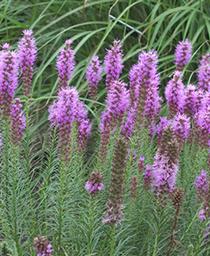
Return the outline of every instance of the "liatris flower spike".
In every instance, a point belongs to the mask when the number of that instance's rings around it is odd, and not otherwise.
[[[100,63],[99,57],[97,56],[93,56],[87,68],[86,74],[86,78],[89,86],[89,94],[92,99],[96,99],[97,89],[99,83],[102,78],[102,67]]]
[[[48,240],[45,236],[39,236],[34,239],[34,246],[36,254],[36,256],[52,256],[52,252],[53,252],[52,246]]]
[[[192,55],[192,47],[191,42],[187,39],[184,41],[179,42],[176,48],[175,53],[175,62],[177,70],[182,71],[185,66],[189,62]]]
[[[210,181],[208,177],[207,172],[205,170],[201,170],[200,174],[196,177],[194,185],[195,185],[196,191],[199,198],[201,198],[201,199],[206,197],[210,191]]]
[[[159,75],[157,71],[157,67],[158,57],[156,51],[151,50],[153,51],[146,52],[142,52],[139,56],[139,68],[141,72],[140,75],[140,81],[138,90],[139,90],[138,108],[137,123],[141,122],[146,120],[149,124],[153,121],[155,120],[159,113],[161,105],[161,99],[159,96],[158,90],[159,82]]]
[[[178,113],[171,122],[172,127],[174,131],[181,148],[184,143],[188,138],[190,134],[190,118],[183,114]]]
[[[195,116],[194,115],[197,111],[198,97],[198,93],[195,86],[190,84],[190,86],[189,84],[185,90],[185,99],[184,112],[191,117]]]
[[[209,106],[203,108],[198,111],[194,117],[196,134],[197,136],[198,142],[201,146],[209,148],[208,147],[209,140],[210,134],[210,121],[209,123],[210,117],[210,105],[207,105]]]
[[[22,110],[22,105],[19,98],[16,98],[12,104],[11,106],[10,115],[10,120],[11,132],[10,130],[11,136],[11,141],[15,144],[20,144],[21,140],[23,136],[24,131],[26,127],[26,119],[25,115]]]
[[[122,139],[120,138],[117,142],[115,146],[113,163],[112,166],[112,175],[110,187],[110,191],[109,198],[107,202],[106,212],[102,222],[105,224],[117,224],[121,222],[122,221],[123,211],[122,213],[123,206],[123,202],[124,180],[124,175],[126,164],[127,146],[126,142]]]
[[[200,64],[198,70],[198,84],[199,88],[203,90],[210,91],[210,53],[207,53],[207,54],[203,56],[200,62]]]
[[[24,95],[29,96],[32,83],[33,72],[34,70],[34,65],[36,60],[37,54],[37,50],[35,41],[32,30],[24,30],[22,39],[19,41],[18,48],[18,55],[20,63],[20,66],[22,74],[21,73],[23,84],[23,89]]]
[[[86,144],[86,141],[90,133],[90,128],[91,126],[87,116],[87,112],[85,108],[81,102],[80,103],[78,92],[73,88],[64,88],[59,91],[58,98],[49,108],[49,119],[52,126],[58,128],[59,138],[59,144],[60,154],[61,158],[67,161],[69,160],[71,149],[71,133],[74,123],[78,128],[78,140],[79,146],[82,150]]]
[[[173,76],[173,77],[168,83],[165,90],[165,95],[169,111],[169,116],[172,117],[178,113],[178,112],[183,113],[184,109],[185,101],[185,90],[184,85],[182,81],[182,76],[181,72],[177,71],[176,71]]]
[[[100,172],[92,172],[88,180],[85,184],[85,187],[86,191],[92,195],[94,195],[98,192],[99,192],[104,189],[104,185],[102,181],[103,181],[103,177]]]
[[[122,56],[123,58],[122,50],[122,46],[120,41],[115,40],[113,43],[112,47],[108,50],[104,60],[105,71],[106,75],[106,85],[109,90],[111,86],[111,82],[115,80],[118,80],[121,74],[123,67],[122,61],[123,63]]]
[[[159,143],[157,152],[155,156],[154,161],[152,168],[152,185],[153,189],[157,196],[161,198],[163,194],[165,194],[169,195],[176,187],[176,179],[178,171],[179,165],[179,145],[177,141],[176,136],[171,126],[168,126],[162,133],[162,135],[160,139],[160,143]]]
[[[18,85],[18,58],[16,53],[9,50],[10,47],[9,44],[4,44],[2,48],[0,60],[0,110],[4,117],[8,117],[10,112],[10,108],[12,101],[14,97],[15,91]]]
[[[66,40],[64,47],[60,52],[57,58],[56,67],[57,67],[59,82],[59,89],[61,88],[65,88],[68,86],[68,82],[70,79],[73,73],[75,65],[75,53],[71,46],[72,46],[72,40],[68,39],[69,40]]]

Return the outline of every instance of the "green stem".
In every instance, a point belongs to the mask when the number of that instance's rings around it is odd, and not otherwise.
[[[89,203],[88,208],[89,209],[88,216],[88,236],[87,253],[88,255],[92,255],[93,253],[94,247],[93,243],[94,237],[94,219],[95,203],[95,199],[90,195],[89,199]]]
[[[60,255],[62,251],[63,228],[64,224],[64,211],[65,211],[64,207],[65,199],[64,200],[65,195],[65,191],[66,185],[65,186],[66,180],[66,172],[65,163],[63,162],[61,162],[60,168],[59,179],[59,183],[58,200],[58,236],[57,234],[58,239],[57,244],[58,254]]]
[[[116,243],[116,228],[114,224],[113,224],[111,228],[112,230],[111,229],[111,234],[110,249],[110,256],[114,256],[115,255]]]
[[[12,175],[12,192],[11,200],[12,216],[13,216],[12,219],[13,222],[12,231],[17,250],[19,256],[22,255],[18,232],[18,217],[17,210],[18,188],[18,183],[19,177],[18,179],[19,165],[19,152],[18,147],[15,147],[14,145],[12,155],[13,153],[12,160],[12,168],[11,168],[13,172]]]

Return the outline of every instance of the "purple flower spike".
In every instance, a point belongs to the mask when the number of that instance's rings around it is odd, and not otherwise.
[[[148,122],[146,123],[150,123],[154,121],[158,115],[160,110],[161,99],[159,96],[158,90],[159,82],[159,75],[157,71],[157,67],[158,57],[156,51],[150,50],[152,51],[147,52],[143,52],[139,55],[139,59],[140,79],[138,88],[139,92],[138,93],[139,97],[138,102],[138,113],[137,122],[141,122],[142,118]]]
[[[122,51],[122,46],[120,41],[115,40],[113,43],[112,47],[107,51],[104,61],[106,77],[106,85],[109,90],[111,86],[111,82],[115,80],[118,80],[121,74],[123,67],[123,63],[122,65],[123,59],[122,61],[123,56]]]
[[[34,66],[36,60],[37,54],[37,50],[35,41],[32,30],[24,30],[22,39],[19,41],[18,48],[18,55],[20,63],[21,72],[22,72],[23,89],[24,95],[28,96],[30,93],[30,89],[31,89]]]
[[[210,105],[206,105],[208,106],[205,106],[198,111],[194,117],[196,133],[198,141],[198,142],[201,146],[208,147],[208,143],[210,134],[210,121],[209,123],[210,117]]]
[[[59,88],[65,88],[68,86],[68,82],[70,79],[74,70],[75,64],[75,53],[73,49],[71,48],[72,44],[72,40],[68,39],[69,40],[66,40],[64,47],[60,52],[57,58],[56,66],[57,68],[59,80]]]
[[[141,78],[141,67],[139,63],[137,63],[132,66],[129,73],[130,89],[129,88],[130,92],[131,103],[132,105],[136,103],[134,102],[137,102],[139,97],[139,89]]]
[[[86,74],[86,78],[88,82],[89,88],[89,93],[91,98],[94,99],[95,99],[97,92],[97,88],[99,83],[102,78],[102,67],[100,63],[99,57],[97,56],[93,56],[90,62],[88,67],[87,68]]]
[[[11,139],[14,144],[20,144],[21,140],[23,136],[24,131],[26,127],[26,119],[25,115],[22,110],[22,105],[19,98],[16,98],[11,106],[10,116],[11,126]]]
[[[180,144],[180,146],[184,143],[189,136],[190,134],[190,118],[183,114],[178,113],[174,118],[172,121],[172,127],[178,140]]]
[[[185,101],[184,112],[191,117],[197,112],[198,95],[197,90],[196,92],[196,87],[193,85],[188,85],[186,89],[185,90]]]
[[[168,193],[172,192],[175,188],[176,184],[176,178],[178,171],[178,164],[176,163],[170,163],[170,159],[165,155],[158,152],[157,153],[154,162],[153,166],[152,181],[152,186],[155,192],[159,195],[163,193]]]
[[[130,102],[128,101],[130,100],[128,90],[126,89],[126,85],[124,82],[118,81],[114,81],[111,83],[111,87],[108,93],[107,100],[106,99],[107,110],[111,112],[113,116],[113,118],[121,121],[125,113],[128,108]]]
[[[85,146],[90,133],[91,126],[89,120],[87,116],[87,111],[81,101],[80,103],[78,92],[73,88],[64,88],[59,91],[58,98],[49,108],[49,120],[54,127],[58,128],[59,136],[59,145],[61,157],[63,160],[68,161],[70,156],[71,146],[71,133],[74,123],[78,127],[77,131],[79,148],[83,150]]]
[[[204,198],[205,198],[207,194],[208,195],[210,188],[210,183],[209,178],[206,171],[205,170],[201,170],[200,174],[196,177],[194,185],[195,185],[196,191],[199,197]]]
[[[189,61],[191,57],[192,53],[192,47],[191,42],[187,39],[184,41],[179,42],[176,48],[175,53],[175,62],[177,69],[177,70],[181,71],[184,67]]]
[[[185,101],[185,90],[184,85],[182,81],[182,77],[181,72],[177,71],[176,71],[173,76],[173,77],[168,83],[165,90],[165,95],[167,102],[168,107],[169,109],[170,117],[173,117],[177,112],[183,113],[184,109]]]
[[[102,183],[103,179],[103,176],[99,173],[101,172],[92,172],[89,179],[88,180],[85,184],[85,187],[86,191],[92,195],[94,195],[98,192],[99,192],[104,189],[104,184]]]
[[[207,54],[203,56],[200,62],[200,64],[198,70],[198,84],[199,88],[203,90],[210,91],[210,53],[207,53]]]
[[[205,221],[206,219],[206,213],[205,209],[200,209],[198,215],[198,219],[199,217],[200,221]]]
[[[39,236],[34,239],[34,246],[36,254],[36,256],[52,256],[53,249],[52,246],[46,237],[42,236]]]
[[[121,127],[121,134],[127,138],[127,139],[131,137],[134,131],[136,119],[137,113],[136,107],[135,106],[131,108],[128,112],[128,114],[126,120]]]
[[[5,117],[8,117],[10,112],[10,108],[12,101],[14,97],[15,91],[18,85],[18,67],[19,63],[18,62],[18,58],[16,53],[9,50],[9,44],[4,44],[0,56],[0,109],[2,113]]]

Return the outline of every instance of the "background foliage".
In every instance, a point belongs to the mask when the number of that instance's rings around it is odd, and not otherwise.
[[[97,53],[103,58],[106,49],[113,39],[119,39],[123,41],[125,67],[122,78],[127,81],[128,68],[137,61],[137,53],[144,49],[156,49],[160,57],[159,62],[159,71],[161,75],[161,91],[163,92],[166,82],[174,69],[173,56],[175,46],[179,40],[189,38],[193,44],[194,52],[191,63],[186,69],[184,78],[186,83],[194,82],[198,60],[209,48],[210,26],[210,6],[207,0],[194,0],[190,1],[178,0],[159,1],[141,0],[137,1],[131,0],[88,0],[53,0],[49,1],[35,0],[1,0],[0,5],[0,43],[8,42],[14,45],[21,35],[22,30],[28,28],[33,29],[38,45],[38,60],[33,81],[33,91],[32,98],[25,104],[29,111],[30,117],[30,127],[24,140],[26,152],[30,158],[24,165],[24,171],[21,177],[16,177],[17,186],[21,190],[22,186],[29,187],[27,191],[19,193],[17,213],[26,231],[30,229],[31,237],[24,245],[24,253],[17,245],[14,240],[2,241],[1,246],[3,255],[7,255],[3,250],[10,250],[12,255],[24,255],[26,249],[29,256],[33,253],[32,238],[42,232],[51,239],[57,231],[56,227],[52,232],[52,227],[56,226],[54,210],[59,208],[54,197],[58,185],[55,180],[50,181],[49,176],[59,168],[56,162],[54,146],[56,138],[47,135],[48,128],[47,113],[48,104],[55,98],[57,83],[57,75],[55,67],[55,60],[61,46],[67,38],[73,38],[76,55],[77,65],[71,82],[77,89],[89,109],[90,115],[98,121],[100,111],[104,105],[105,89],[102,81],[97,101],[98,108],[93,108],[93,103],[87,96],[87,85],[84,77],[87,64],[93,53]],[[152,194],[143,192],[143,188],[140,184],[138,192],[138,199],[135,205],[129,200],[129,193],[130,171],[137,173],[137,166],[131,166],[126,170],[129,174],[126,181],[127,199],[125,204],[126,210],[125,223],[118,229],[115,255],[165,255],[167,248],[167,240],[170,234],[172,205],[163,210],[154,200]],[[65,231],[68,237],[63,243],[62,255],[108,255],[110,238],[110,228],[101,225],[101,218],[107,196],[107,192],[99,198],[91,199],[84,190],[83,185],[86,179],[86,174],[76,175],[76,171],[84,171],[87,166],[81,168],[76,159],[67,178],[70,188],[67,196],[73,199],[64,204],[69,210],[71,204],[72,213],[64,220],[71,224]],[[185,199],[179,227],[179,243],[174,255],[203,255],[208,252],[201,247],[202,232],[205,227],[201,227],[196,215],[199,207],[194,195],[193,182],[195,176],[201,168],[206,168],[206,153],[186,144],[182,157],[180,185],[185,188]],[[144,153],[148,161],[152,160],[155,150],[154,145],[148,146],[147,138],[143,134],[142,143],[138,153]],[[46,182],[40,196],[41,200],[40,205],[34,205],[34,199],[26,195],[36,191],[42,181]],[[25,223],[25,217],[27,205],[35,209],[30,221]],[[20,86],[18,92],[23,101],[27,100],[22,96],[22,90]],[[30,163],[29,177],[25,172]],[[15,192],[11,190],[11,199]],[[24,243],[26,237],[20,237]],[[33,184],[28,180],[33,177]],[[21,168],[18,162],[16,168]],[[77,215],[77,219],[70,217]],[[44,220],[48,218],[48,225]],[[109,165],[104,169],[110,169]],[[141,183],[143,177],[139,177]],[[11,218],[15,221],[13,214]],[[93,140],[92,145],[97,141]]]

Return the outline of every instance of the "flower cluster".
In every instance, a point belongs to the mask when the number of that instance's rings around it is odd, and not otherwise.
[[[210,91],[210,53],[207,53],[207,54],[203,56],[200,62],[200,64],[198,70],[198,84],[199,88],[203,90]]]
[[[101,158],[102,159],[104,160],[106,156],[107,146],[109,142],[110,136],[111,131],[118,126],[120,126],[122,123],[123,118],[128,108],[129,104],[129,94],[127,89],[126,88],[126,84],[120,81],[115,81],[111,82],[112,86],[110,87],[106,101],[106,107],[105,111],[101,114],[100,129],[101,135],[100,150],[99,150]],[[131,130],[127,131],[127,129],[124,125],[124,128],[122,128],[122,133],[126,133],[125,136],[127,136],[130,131]]]
[[[73,49],[71,48],[72,44],[72,40],[68,39],[69,40],[66,40],[64,47],[60,52],[57,58],[56,66],[57,68],[59,80],[59,88],[65,88],[68,86],[68,82],[70,79],[74,70],[75,64],[75,53]]]
[[[97,56],[93,56],[87,68],[86,73],[86,78],[88,82],[89,88],[89,93],[91,98],[94,99],[95,99],[97,91],[97,88],[99,83],[102,78],[102,67],[100,63],[99,57]]]
[[[194,120],[196,129],[196,133],[198,140],[198,142],[201,146],[208,147],[209,142],[210,130],[210,121],[209,123],[210,117],[210,106],[209,104],[205,107],[200,109],[200,111],[198,111],[194,117]]]
[[[154,162],[152,166],[152,180],[151,185],[157,196],[162,196],[162,194],[168,194],[172,192],[175,188],[176,186],[176,178],[179,167],[179,145],[177,141],[176,136],[171,126],[167,126],[163,131],[162,134],[156,155],[155,154]]]
[[[144,52],[139,55],[139,68],[140,72],[139,77],[140,80],[138,86],[138,93],[136,96],[138,99],[138,113],[137,122],[141,121],[142,117],[143,118],[149,123],[153,122],[155,120],[159,113],[161,105],[161,99],[159,96],[158,90],[159,84],[159,75],[157,72],[157,63],[158,59],[157,54],[155,51],[150,51],[148,52]]]
[[[189,40],[187,38],[186,40],[179,42],[176,48],[175,53],[175,62],[177,70],[179,70],[181,71],[189,61],[191,57],[192,53],[192,46]]]
[[[112,47],[108,50],[104,60],[105,69],[106,77],[106,85],[109,90],[112,85],[111,82],[115,80],[118,80],[121,74],[123,68],[123,64],[122,56],[123,58],[122,50],[122,46],[120,41],[115,40],[113,43]]]
[[[124,176],[126,164],[127,147],[126,142],[122,139],[120,138],[116,143],[115,147],[113,163],[112,164],[112,175],[110,187],[110,191],[109,198],[107,202],[107,207],[105,215],[103,219],[103,223],[108,224],[117,224],[121,222],[123,215],[122,211],[123,207],[123,201],[122,203],[123,198],[124,182]]]
[[[3,116],[8,117],[10,112],[10,108],[12,101],[14,97],[15,91],[18,85],[18,65],[19,65],[17,53],[10,51],[10,47],[8,44],[4,44],[0,55],[0,109]]]
[[[208,219],[206,218],[210,218],[210,204],[209,206],[210,198],[210,180],[205,170],[201,170],[200,174],[196,177],[195,182],[195,186],[196,192],[199,198],[203,203],[203,207],[199,212],[199,219],[202,221]]]
[[[48,240],[45,236],[39,236],[34,239],[34,246],[36,254],[36,256],[52,256],[52,252],[53,252],[52,246]]]
[[[20,144],[21,140],[23,136],[24,131],[26,127],[26,118],[22,110],[22,105],[19,98],[16,98],[12,104],[11,106],[10,115],[10,119],[11,125],[10,123],[11,128],[9,129],[11,129],[10,134],[11,132],[11,139],[14,144]]]
[[[177,112],[183,113],[184,109],[185,101],[185,90],[184,85],[182,81],[182,76],[181,72],[177,71],[176,71],[173,76],[173,77],[168,83],[165,90],[165,95],[167,102],[167,103],[169,110],[170,117],[173,117]]]
[[[85,187],[86,191],[92,195],[94,195],[98,192],[104,189],[104,185],[102,181],[103,181],[103,177],[100,172],[92,172],[88,180],[85,184]]]
[[[68,160],[70,156],[72,130],[75,125],[77,126],[78,136],[78,140],[79,146],[83,149],[86,143],[87,139],[90,134],[91,126],[89,120],[87,116],[87,112],[83,104],[80,102],[78,92],[73,88],[64,88],[59,91],[58,98],[49,108],[49,119],[51,123],[54,127],[58,128],[59,134],[59,145],[61,156],[64,160]]]
[[[35,40],[33,34],[34,33],[30,30],[24,30],[22,39],[19,41],[18,48],[18,55],[22,74],[23,88],[24,95],[28,96],[30,92],[32,81],[33,74],[35,61],[36,61],[37,51]]]

